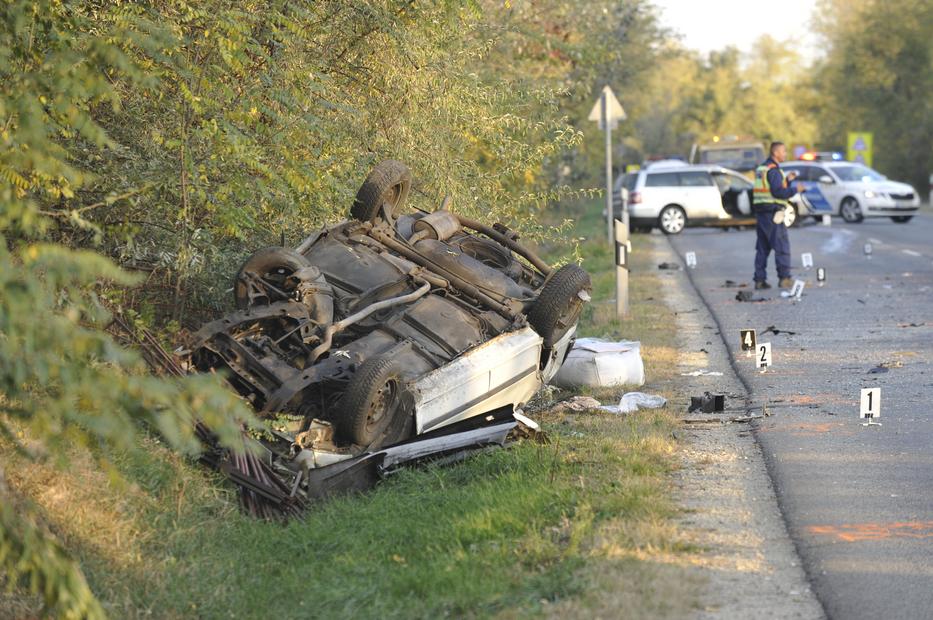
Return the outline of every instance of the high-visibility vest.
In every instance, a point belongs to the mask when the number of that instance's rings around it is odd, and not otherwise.
[[[782,180],[782,187],[787,188],[787,181],[783,171],[775,163],[758,166],[755,171],[753,194],[753,205],[769,204],[787,207],[791,203],[786,199],[781,199],[772,195],[770,186],[768,180],[768,172],[773,168],[777,167],[781,174]]]

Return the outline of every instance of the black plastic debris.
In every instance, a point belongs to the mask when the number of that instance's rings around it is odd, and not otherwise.
[[[680,270],[683,268],[679,264],[673,263],[664,262],[658,265],[658,269],[663,270]]]
[[[713,394],[707,391],[702,396],[696,397],[691,397],[691,403],[688,409],[688,413],[699,411],[705,413],[724,412],[725,402],[725,394]]]
[[[790,335],[795,335],[798,333],[793,331],[787,330],[778,329],[773,324],[765,329],[762,333],[764,334],[771,333],[775,335],[783,334]]]
[[[740,290],[736,295],[735,299],[740,302],[763,302],[768,300],[765,298],[755,298],[753,291],[749,290]]]
[[[744,288],[748,285],[745,283],[738,283],[732,280],[726,279],[724,285],[725,288]]]

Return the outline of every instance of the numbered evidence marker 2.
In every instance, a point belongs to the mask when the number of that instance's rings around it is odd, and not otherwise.
[[[806,269],[811,269],[813,266],[813,258],[812,253],[801,253],[802,266]]]
[[[756,349],[756,331],[753,329],[744,329],[740,331],[741,350],[745,352],[747,357],[751,357]]]
[[[772,362],[771,342],[766,343],[756,343],[756,363],[761,372],[765,372]]]
[[[697,265],[697,261],[695,252],[690,251],[685,254],[685,259],[686,263],[689,268],[695,268]]]
[[[880,425],[882,424],[872,421],[880,417],[880,388],[876,387],[874,388],[865,388],[861,389],[860,407],[860,418],[869,420],[861,425],[863,426]]]

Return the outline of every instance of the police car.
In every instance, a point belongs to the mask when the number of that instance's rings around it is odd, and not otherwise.
[[[862,164],[845,161],[792,161],[780,165],[785,173],[796,172],[798,176],[795,182],[803,182],[808,191],[804,195],[814,208],[798,207],[799,215],[839,214],[846,222],[857,223],[868,217],[890,217],[895,223],[905,223],[911,220],[920,205],[919,195],[913,187],[907,184],[891,181],[876,171]]]

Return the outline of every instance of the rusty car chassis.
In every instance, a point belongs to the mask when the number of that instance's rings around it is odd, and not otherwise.
[[[501,442],[516,423],[514,414],[557,371],[573,341],[577,321],[591,287],[587,273],[573,263],[554,270],[520,242],[514,232],[499,224],[491,226],[451,212],[448,198],[434,213],[403,208],[411,186],[411,174],[401,162],[385,161],[376,166],[359,189],[348,220],[309,235],[297,248],[272,247],[259,250],[246,260],[233,282],[236,311],[201,327],[188,350],[190,366],[199,371],[222,371],[234,389],[273,424],[264,445],[267,465],[288,481],[276,491],[256,482],[253,492],[307,497],[358,484],[359,478],[334,482],[336,474],[358,469],[385,471],[391,465]]]

